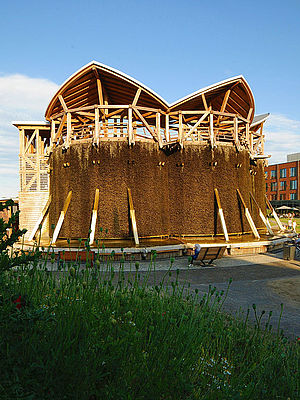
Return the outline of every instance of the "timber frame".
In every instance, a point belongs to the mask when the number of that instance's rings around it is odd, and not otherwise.
[[[219,145],[232,145],[239,151],[243,149],[247,150],[252,158],[264,158],[264,137],[262,131],[266,117],[260,121],[258,116],[254,118],[254,99],[250,87],[243,76],[234,77],[202,89],[173,103],[169,104],[156,93],[141,83],[119,71],[94,61],[82,68],[68,79],[61,87],[50,102],[45,115],[51,126],[51,134],[49,152],[56,146],[61,145],[67,150],[73,141],[84,140],[91,140],[96,147],[101,140],[128,140],[129,145],[134,145],[136,141],[156,141],[161,149],[177,144],[182,148],[187,144],[208,144],[213,148]]]
[[[264,154],[264,143],[263,126],[269,114],[254,116],[255,106],[253,94],[246,80],[242,75],[231,78],[199,90],[171,104],[165,100],[151,89],[133,78],[111,67],[92,61],[73,74],[59,89],[50,102],[45,114],[46,122],[12,122],[19,129],[20,143],[20,190],[19,197],[21,213],[19,226],[28,228],[27,237],[32,239],[37,231],[37,221],[42,221],[44,234],[49,231],[49,222],[45,210],[49,208],[49,157],[55,147],[61,146],[64,152],[75,142],[89,142],[98,147],[102,141],[127,141],[130,147],[139,141],[148,142],[156,142],[161,150],[182,149],[188,145],[208,145],[213,149],[219,146],[233,146],[237,152],[246,150],[252,159],[269,157]],[[222,218],[222,210],[217,192],[220,215],[223,225],[225,238],[228,236],[225,223]],[[91,231],[96,223],[95,217]],[[138,241],[137,231],[134,239]],[[91,241],[95,240],[92,233]],[[132,214],[134,218],[134,208]]]

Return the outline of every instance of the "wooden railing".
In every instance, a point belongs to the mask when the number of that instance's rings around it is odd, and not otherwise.
[[[250,121],[239,115],[211,110],[201,111],[178,111],[168,113],[158,109],[128,105],[105,105],[91,106],[68,110],[53,117],[51,125],[51,148],[62,144],[66,149],[74,140],[91,139],[95,145],[101,140],[119,140],[125,137],[131,145],[140,140],[149,140],[157,142],[161,148],[177,143],[182,147],[188,143],[209,143],[212,147],[226,143],[235,146],[237,150],[246,149],[252,155],[262,155],[264,151],[264,138],[261,131],[255,132],[250,130]]]

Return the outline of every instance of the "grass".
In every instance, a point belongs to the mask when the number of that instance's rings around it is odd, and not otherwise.
[[[300,218],[295,218],[293,219],[297,222],[296,231],[298,233],[300,233]],[[288,226],[288,222],[289,218],[280,218],[281,223],[286,226]],[[276,222],[274,218],[269,218],[269,219],[271,226],[277,226]]]
[[[295,399],[299,398],[300,372],[299,366],[300,348],[299,343],[291,343],[280,334],[280,326],[273,329],[268,322],[262,327],[261,315],[256,315],[256,307],[251,310],[256,316],[256,327],[248,326],[249,309],[244,320],[234,318],[221,311],[228,292],[218,292],[212,287],[203,298],[197,292],[178,284],[179,271],[172,271],[173,260],[161,281],[153,287],[146,283],[150,273],[155,273],[155,253],[145,279],[140,278],[139,263],[132,263],[132,271],[125,276],[122,260],[115,271],[111,261],[97,260],[94,267],[81,270],[76,263],[69,264],[67,272],[48,272],[46,262],[29,264],[23,268],[6,271],[0,275],[0,396],[3,400],[22,399],[26,400],[43,399],[127,399]]]

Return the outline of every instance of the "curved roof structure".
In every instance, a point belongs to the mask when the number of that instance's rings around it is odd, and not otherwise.
[[[136,104],[141,106],[165,110],[168,108],[168,103],[160,96],[151,89],[146,86],[135,79],[115,69],[95,61],[92,61],[80,69],[65,81],[53,97],[46,111],[45,116],[48,121],[51,116],[64,111],[64,108],[58,96],[62,96],[67,108],[70,109],[101,104],[101,100],[98,93],[103,92],[103,101],[107,101],[107,104],[124,105],[133,103],[138,90],[141,90],[137,100]]]
[[[45,116],[48,121],[51,117],[69,109],[73,109],[100,104],[124,105],[134,104],[140,106],[158,109],[165,111],[192,110],[204,110],[211,105],[213,110],[237,114],[252,121],[253,119],[255,106],[253,94],[245,78],[241,75],[217,83],[199,90],[179,100],[170,104],[151,89],[135,79],[115,69],[95,61],[94,60],[80,69],[64,82],[52,99],[46,111]]]
[[[253,118],[255,106],[254,97],[250,87],[245,78],[241,75],[239,75],[201,89],[175,102],[170,105],[170,111],[185,110],[192,110],[205,109],[211,105],[213,110],[219,110],[223,112],[238,114],[247,119],[250,113],[251,122]]]

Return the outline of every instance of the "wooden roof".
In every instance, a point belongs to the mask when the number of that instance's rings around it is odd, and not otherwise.
[[[241,75],[222,81],[199,90],[175,102],[170,105],[170,111],[184,110],[203,110],[211,105],[213,110],[237,114],[245,118],[248,118],[251,110],[250,120],[252,121],[254,115],[255,105],[253,93],[245,78]],[[206,100],[206,106],[204,103]]]
[[[69,109],[74,109],[97,104],[101,104],[101,101],[106,100],[106,104],[121,105],[126,105],[133,104],[137,94],[136,105],[151,108],[160,109],[164,111],[193,110],[204,110],[211,105],[213,110],[237,114],[252,121],[254,114],[254,98],[250,87],[245,79],[242,75],[231,78],[199,90],[171,104],[170,104],[155,92],[143,84],[131,77],[117,70],[95,61],[92,61],[73,74],[59,89],[52,99],[46,111],[45,116],[48,121],[53,116]]]
[[[133,78],[117,70],[94,61],[83,67],[69,78],[59,89],[52,99],[46,111],[45,116],[48,121],[51,116],[64,111],[59,96],[62,96],[67,108],[71,109],[99,104],[99,84],[98,79],[102,87],[104,96],[107,100],[108,104],[119,105],[125,105],[132,104],[138,89],[142,89],[136,105],[165,110],[168,108],[168,103],[152,90]]]

